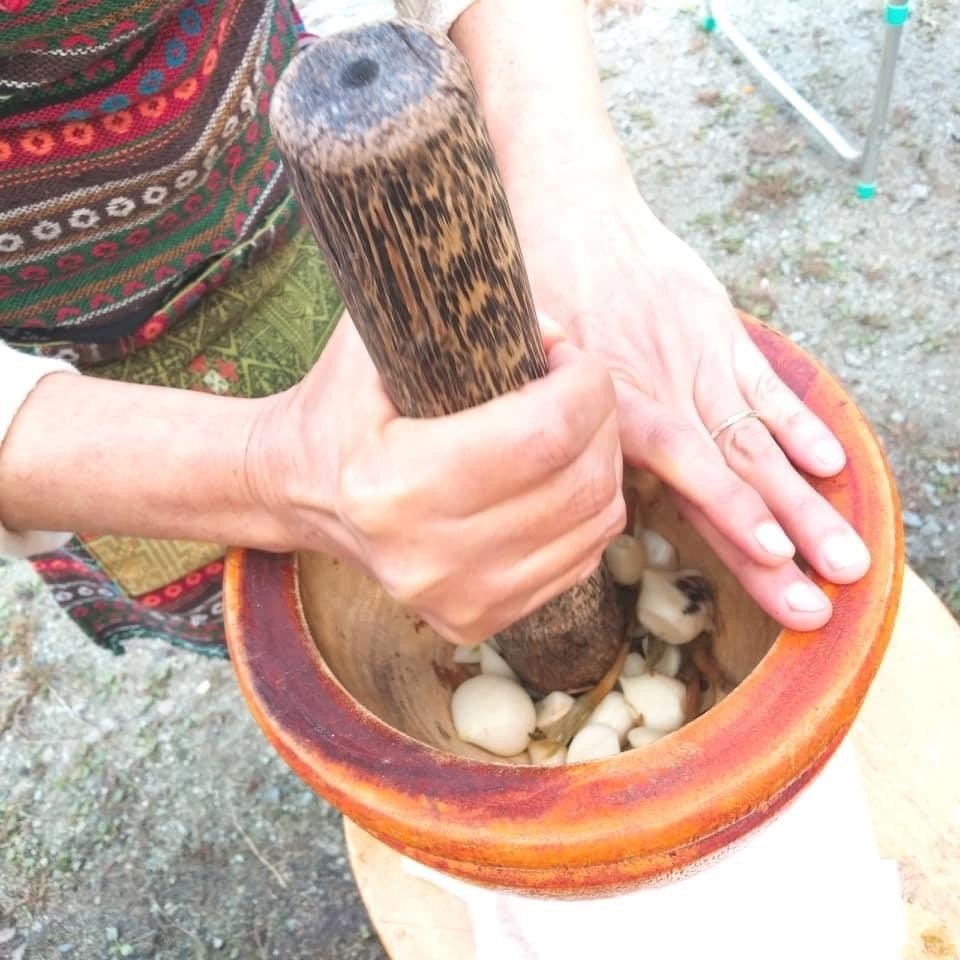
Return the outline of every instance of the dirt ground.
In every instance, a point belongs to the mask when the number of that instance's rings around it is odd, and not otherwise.
[[[364,916],[345,859],[338,815],[305,788],[268,747],[240,700],[229,665],[146,643],[118,658],[94,648],[62,617],[24,563],[6,563],[0,574],[0,958],[243,958],[374,960],[384,955]],[[606,4],[595,20],[605,90],[644,195],[664,219],[700,251],[744,307],[778,326],[824,360],[844,381],[884,441],[902,493],[910,562],[955,611],[960,611],[960,445],[956,423],[960,373],[960,231],[960,35],[946,31],[955,10],[944,0],[919,2],[906,30],[889,135],[882,157],[878,197],[867,203],[854,198],[855,175],[825,150],[761,88],[723,42],[700,31],[698,6],[652,1]],[[746,33],[854,138],[863,135],[882,32],[880,2],[765,2],[742,0],[730,6]]]

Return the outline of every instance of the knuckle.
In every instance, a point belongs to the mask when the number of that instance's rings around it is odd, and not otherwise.
[[[647,427],[647,445],[648,449],[667,461],[682,462],[696,458],[701,439],[692,425],[663,418],[658,418]]]
[[[778,457],[770,436],[766,429],[758,421],[752,420],[738,424],[728,431],[724,439],[725,457],[730,467],[742,476],[753,476],[776,462]]]
[[[769,364],[765,363],[755,379],[753,394],[755,405],[759,405],[765,401],[779,397],[785,392],[785,385]]]
[[[553,415],[542,421],[533,438],[533,453],[550,471],[557,471],[573,462],[581,452],[582,442],[574,428],[574,411],[561,408]]]

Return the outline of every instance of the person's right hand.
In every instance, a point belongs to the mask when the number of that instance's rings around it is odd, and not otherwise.
[[[283,549],[324,549],[361,564],[395,599],[412,608],[447,638],[460,643],[478,643],[593,573],[608,541],[624,527],[625,509],[621,492],[622,465],[613,382],[603,366],[565,341],[547,344],[551,369],[547,377],[483,405],[451,416],[418,420],[400,417],[384,392],[381,381],[351,321],[345,316],[316,366],[298,386],[274,399],[258,422],[247,453],[248,479],[281,524]]]

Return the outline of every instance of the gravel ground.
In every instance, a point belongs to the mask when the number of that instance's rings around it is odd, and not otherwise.
[[[385,956],[365,919],[344,858],[338,815],[303,787],[267,746],[239,698],[229,666],[147,643],[119,659],[93,648],[66,622],[23,563],[0,567],[0,958],[308,958],[371,960]],[[888,451],[903,496],[910,562],[956,611],[960,610],[958,551],[960,450],[954,417],[960,378],[957,194],[960,187],[960,35],[945,32],[951,12],[945,0],[925,0],[908,25],[876,200],[855,201],[853,174],[809,139],[797,121],[774,104],[722,42],[699,31],[697,7],[652,1],[606,4],[595,20],[605,88],[644,193],[661,216],[704,255],[743,306],[785,330],[836,370],[874,424]],[[862,137],[881,37],[879,2],[741,2],[730,7],[754,41],[852,136]]]

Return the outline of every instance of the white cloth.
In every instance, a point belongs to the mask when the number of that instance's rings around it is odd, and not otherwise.
[[[900,960],[905,931],[896,862],[879,859],[853,748],[844,743],[817,779],[777,818],[699,872],[666,884],[603,900],[567,901],[537,899],[498,893],[467,884],[405,859],[404,869],[459,897],[468,906],[475,940],[475,960],[577,960],[599,956],[636,960],[703,960],[709,956],[743,960]]]
[[[12,423],[24,402],[41,379],[50,373],[67,372],[77,373],[76,369],[64,361],[31,356],[15,350],[0,341],[0,447]],[[38,531],[12,532],[0,525],[0,555],[15,556],[27,556],[60,548],[70,537],[69,533]],[[0,506],[4,492],[0,489]]]

